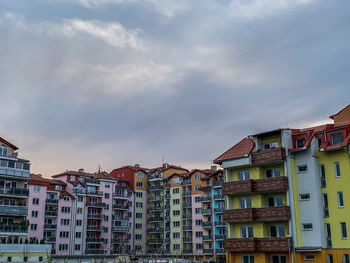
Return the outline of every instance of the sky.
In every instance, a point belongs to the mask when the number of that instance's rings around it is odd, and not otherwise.
[[[20,157],[31,160],[31,171],[47,177],[67,170],[83,168],[92,173],[100,166],[105,172],[124,165],[137,163],[145,167],[161,166],[162,160],[191,169],[210,167],[211,161],[247,135],[282,127],[298,128],[328,122],[328,116],[337,112],[350,103],[350,33],[350,1],[292,0],[62,0],[37,0],[25,1],[1,0],[0,5],[0,89],[2,109],[0,135],[19,147]]]

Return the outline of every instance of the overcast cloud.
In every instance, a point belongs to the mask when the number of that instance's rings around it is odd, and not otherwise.
[[[327,121],[327,117],[350,103],[350,33],[350,1],[292,0],[199,0],[195,1],[181,0],[72,0],[22,1],[2,0],[0,4],[0,84],[2,109],[0,135],[20,147],[20,155],[32,161],[32,171],[47,176],[69,169],[84,168],[88,171],[95,171],[100,164],[106,172],[121,165],[138,163],[147,167],[161,165],[162,156],[168,162],[190,168],[211,166],[209,162],[248,134],[280,127],[301,127]]]

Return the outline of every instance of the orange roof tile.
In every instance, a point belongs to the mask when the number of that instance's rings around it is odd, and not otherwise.
[[[214,160],[214,163],[220,163],[225,160],[235,159],[238,158],[242,158],[247,156],[251,153],[255,146],[255,143],[249,138],[245,138],[239,142],[231,148],[218,157]]]

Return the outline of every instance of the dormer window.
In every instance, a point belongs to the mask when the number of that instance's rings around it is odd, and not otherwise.
[[[62,190],[62,187],[60,185],[56,185],[55,188],[55,190],[60,191]]]
[[[274,148],[278,148],[278,146],[279,146],[277,141],[274,142],[266,143],[263,145],[263,149],[267,150],[266,149]]]
[[[301,148],[304,147],[305,143],[305,139],[303,138],[301,139],[296,139],[296,146],[297,148]]]
[[[337,145],[342,143],[342,134],[340,133],[336,133],[331,135],[332,141],[332,145]]]
[[[6,156],[7,158],[8,154],[8,149],[6,145],[1,145],[0,148],[0,156]]]

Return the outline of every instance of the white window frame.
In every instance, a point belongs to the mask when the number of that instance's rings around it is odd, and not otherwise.
[[[311,197],[310,193],[301,193],[303,194],[299,194],[299,200],[302,201],[309,201]],[[302,196],[308,197],[306,198],[302,198]]]
[[[276,227],[276,235],[277,233],[276,237],[284,237],[286,236],[286,232],[285,225],[281,224],[271,224],[273,225],[269,225],[269,236],[272,237],[271,232],[271,227]],[[282,234],[280,230],[281,230],[281,226],[283,229],[283,236]]]
[[[242,209],[248,208],[252,208],[252,204],[251,199],[250,197],[243,197],[245,198],[240,198],[239,201],[239,208]],[[241,199],[243,203],[243,207],[240,205],[242,204],[241,201]],[[247,204],[250,203],[250,206]]]
[[[308,172],[308,168],[307,164],[302,164],[304,165],[298,165],[297,168],[297,173],[307,173]],[[306,167],[306,170],[304,171],[300,171],[300,167],[301,169],[302,167]]]
[[[265,178],[271,178],[280,177],[281,175],[281,173],[280,168],[276,167],[268,169],[265,169]],[[272,175],[271,177],[267,177],[267,171],[272,171]],[[275,171],[277,168],[279,171],[279,176],[276,176]]]
[[[302,223],[302,230],[305,231],[313,231],[313,224],[311,223]],[[311,228],[305,228],[306,225],[311,225]]]
[[[306,261],[315,261],[315,255],[311,254],[304,254],[303,256],[303,260]]]
[[[242,171],[238,171],[237,175],[237,179],[238,181],[249,180],[250,178],[250,171],[248,170],[240,170]],[[240,179],[240,175],[242,175],[242,179]]]
[[[276,196],[268,196],[266,199],[267,205],[268,207],[270,207],[270,206],[268,206],[269,205],[268,199],[271,198],[275,199],[274,200],[274,205],[272,207],[279,207],[284,206],[283,201],[283,197],[280,195]],[[281,205],[277,205],[277,197],[281,197],[281,201],[282,201]]]
[[[340,222],[340,226],[341,238],[342,240],[346,240],[348,238],[347,231],[346,222]],[[345,234],[343,231],[343,224],[345,227]]]
[[[254,236],[254,229],[252,225],[244,225],[246,226],[241,226],[240,229],[240,234],[241,238],[253,238]],[[249,231],[251,228],[251,232],[252,236],[249,236],[250,231]]]
[[[281,261],[281,257],[285,257],[286,259],[285,263],[286,261],[287,263],[287,259],[286,255],[280,255],[276,254],[274,255],[270,255],[270,262],[274,262],[272,260],[272,258],[277,256],[279,261],[280,263]]]
[[[337,192],[337,198],[338,204],[338,208],[344,208],[344,195],[342,191],[341,192]],[[342,200],[342,206],[341,204],[340,200],[341,202]],[[341,199],[340,197],[341,195]]]
[[[241,258],[241,262],[244,263],[244,261],[245,263],[244,258],[246,258],[248,259],[248,263],[254,263],[254,255],[242,255]]]
[[[331,134],[331,137],[332,145],[337,145],[341,144],[343,140],[343,136],[341,132],[339,133],[335,133]],[[334,144],[334,137],[332,136],[339,135],[340,134],[341,138],[341,142],[337,144]]]
[[[334,162],[334,168],[335,176],[336,178],[340,178],[341,177],[340,164],[339,162]],[[339,175],[338,172],[337,165],[339,168]]]

